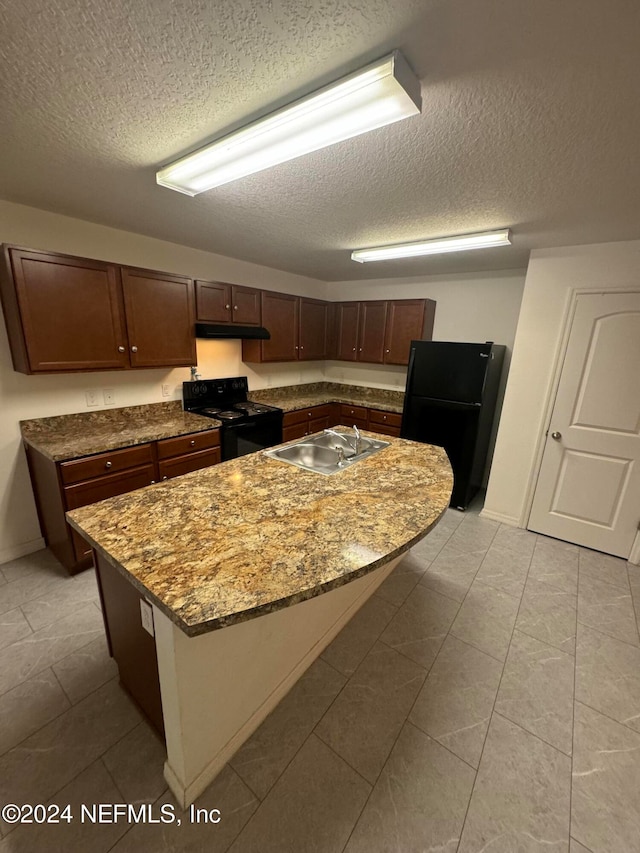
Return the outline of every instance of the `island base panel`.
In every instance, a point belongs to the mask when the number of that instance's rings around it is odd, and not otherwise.
[[[155,639],[142,627],[140,602],[143,597],[125,578],[98,553],[94,551],[97,578],[110,653],[118,665],[121,684],[133,698],[158,732],[164,737],[164,727]]]
[[[297,604],[250,620],[194,637],[188,637],[160,610],[153,608],[167,755],[165,778],[181,806],[185,808],[210,784],[231,757],[250,736],[318,656],[397,565],[399,557],[369,574],[338,588]]]

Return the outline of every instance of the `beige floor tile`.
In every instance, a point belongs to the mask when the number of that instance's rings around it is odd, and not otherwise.
[[[577,546],[558,540],[538,535],[529,571],[529,579],[548,584],[570,594],[576,594],[578,583],[578,564],[579,550]]]
[[[398,608],[374,594],[353,617],[324,651],[320,657],[344,675],[349,676],[354,672],[370,650],[396,612]]]
[[[406,725],[402,731],[348,843],[344,853],[372,853],[376,851],[397,851],[403,853],[414,851],[433,851],[439,853],[455,853],[460,835],[475,776],[474,771],[463,762],[411,725]]]
[[[101,611],[92,603],[79,606],[73,615],[47,626],[0,651],[0,695],[41,671],[47,668],[96,639],[104,633],[104,626]]]
[[[569,853],[593,853],[593,851],[588,850],[585,846],[576,841],[575,839],[571,838],[570,843]]]
[[[566,592],[557,587],[529,578],[526,584],[516,622],[516,628],[524,633],[570,654],[574,654],[577,616],[577,595]]]
[[[235,771],[259,798],[263,799],[346,683],[346,678],[320,659],[315,661],[246,743],[235,754],[230,762]]]
[[[574,657],[526,635],[519,633],[516,629],[511,643],[495,706],[495,711],[570,756],[572,747],[574,668]]]
[[[519,599],[476,580],[472,585],[451,628],[451,634],[483,651],[501,661],[505,661],[519,605]]]
[[[253,816],[230,849],[232,853],[298,853],[327,853],[343,849],[372,788],[359,775],[315,736],[311,735],[305,744]]]
[[[398,611],[381,636],[382,641],[427,669],[432,665],[459,608],[458,603],[418,584],[409,596],[404,604]]]
[[[47,669],[0,696],[0,754],[4,753],[57,717],[69,708],[70,704],[51,669]]]
[[[99,687],[118,675],[118,668],[114,659],[109,656],[106,638],[103,631],[102,635],[86,645],[68,655],[52,667],[65,692],[73,704],[77,703]]]
[[[636,645],[640,645],[637,625],[630,591],[621,588],[604,581],[597,580],[592,577],[581,576],[578,594],[578,622],[586,625],[620,640]]]
[[[220,821],[216,824],[191,821],[189,810],[183,811],[177,804],[170,792],[166,791],[153,805],[153,812],[156,817],[163,806],[171,809],[176,818],[175,822],[167,824],[141,824],[132,828],[113,848],[112,853],[225,853],[258,806],[258,801],[233,770],[227,765],[194,804],[194,808],[210,813],[214,810],[220,810]]]
[[[459,848],[459,853],[478,853],[489,850],[493,853],[568,853],[571,759],[499,715],[494,713],[491,723]]]
[[[423,576],[430,565],[429,561],[410,551],[402,560],[387,579],[382,583],[376,592],[377,595],[397,607],[401,606]]]
[[[450,527],[441,521],[438,525],[416,544],[412,550],[425,560],[430,561],[434,560],[453,534],[454,530]]]
[[[531,558],[539,535],[526,529],[505,524],[501,524],[492,542],[493,546],[511,550],[515,553]]]
[[[581,625],[578,631],[578,641],[576,659],[576,699],[596,710],[640,732],[640,648],[634,647]]]
[[[73,588],[73,580],[69,575],[50,572],[34,572],[19,576],[0,587],[0,613],[12,610],[30,601],[46,595],[51,595],[56,591],[66,587]]]
[[[0,615],[0,650],[26,637],[33,632],[23,613],[19,607]]]
[[[627,561],[613,556],[581,547],[579,558],[580,577],[591,577],[612,584],[625,590],[629,590],[629,581],[627,573]]]
[[[528,552],[522,553],[511,548],[496,544],[495,539],[487,552],[476,576],[477,580],[514,596],[520,598],[525,585],[531,556]]]
[[[316,727],[316,734],[371,783],[375,782],[387,758],[425,679],[426,673],[423,668],[391,649],[379,643],[372,650]]]
[[[81,818],[81,805],[89,807],[93,805],[120,803],[121,798],[102,762],[98,759],[48,802],[57,804],[61,810],[67,805],[71,806],[72,822],[63,821],[58,824],[24,825],[16,828],[0,845],[0,853],[86,853],[107,853],[129,827],[124,821],[97,823],[90,822],[88,818],[83,822]]]
[[[460,552],[452,545],[445,545],[436,559],[429,567],[420,580],[420,584],[452,599],[461,603],[464,599],[473,581],[484,558],[486,551],[482,550]]]
[[[68,572],[51,552],[46,548],[25,556],[2,564],[1,571],[8,582],[20,580],[29,575],[41,575],[48,578],[57,577],[65,579],[69,578]]]
[[[0,758],[0,800],[4,802],[43,802],[58,791],[137,725],[142,717],[122,688],[114,682],[110,682],[51,722]]]
[[[154,802],[166,790],[167,786],[163,773],[166,756],[165,745],[158,734],[147,721],[143,720],[128,734],[110,748],[103,756],[104,763],[126,803]]]
[[[475,648],[448,635],[409,716],[409,721],[442,744],[465,761],[477,768],[479,762],[502,672],[502,663]]]
[[[491,544],[500,526],[499,523],[473,515],[466,515],[462,522],[447,541],[455,548],[460,551],[467,551],[487,550]]]
[[[73,615],[80,606],[97,601],[97,589],[95,583],[89,583],[72,579],[72,582],[56,589],[39,598],[24,603],[21,608],[33,631],[38,630]],[[89,576],[89,581],[93,580]]]
[[[595,853],[630,853],[639,849],[640,827],[640,735],[576,701],[575,712],[572,811],[571,834],[579,842]]]

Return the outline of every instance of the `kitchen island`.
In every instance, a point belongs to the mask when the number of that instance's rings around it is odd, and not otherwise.
[[[392,438],[388,448],[329,477],[307,471],[257,453],[69,512],[69,524],[94,547],[108,637],[123,683],[146,711],[145,696],[157,680],[161,723],[167,746],[165,777],[180,803],[191,803],[391,571],[403,554],[432,529],[448,506],[453,480],[447,457],[440,448]],[[141,628],[141,611],[153,637]],[[145,642],[153,656],[139,652]]]

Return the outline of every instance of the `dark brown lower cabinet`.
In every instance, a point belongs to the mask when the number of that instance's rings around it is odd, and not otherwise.
[[[117,664],[121,683],[137,703],[159,733],[164,739],[164,725],[155,639],[142,627],[141,606],[144,596],[99,554],[95,551],[95,566],[109,651]]]
[[[221,462],[219,430],[213,429],[115,450],[63,462],[55,462],[29,445],[25,445],[27,457],[41,529],[47,545],[64,566],[73,574],[92,565],[92,548],[66,523],[65,512],[150,485],[156,482],[213,465]]]
[[[338,425],[349,427],[356,426],[360,429],[365,429],[386,435],[399,437],[402,418],[402,414],[381,410],[373,409],[363,406],[335,403],[330,403],[285,413],[283,423],[283,442],[291,441]]]

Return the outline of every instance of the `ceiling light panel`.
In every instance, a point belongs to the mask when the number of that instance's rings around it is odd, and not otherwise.
[[[421,112],[420,83],[398,50],[382,59],[261,119],[254,122],[161,169],[156,175],[157,183],[191,196],[372,130]]]
[[[509,228],[502,230],[447,237],[438,239],[355,250],[351,254],[352,260],[362,263],[376,261],[415,257],[434,254],[438,254],[509,245],[511,244]]]

